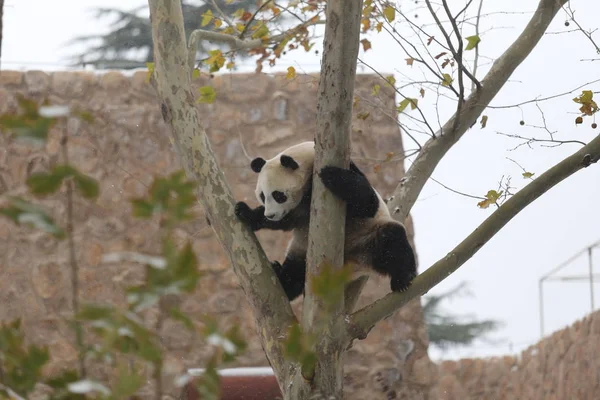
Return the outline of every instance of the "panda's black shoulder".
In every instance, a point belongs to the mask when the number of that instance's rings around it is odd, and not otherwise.
[[[352,160],[350,160],[349,167],[350,170],[361,175],[362,176],[366,178],[366,176],[358,167]]]

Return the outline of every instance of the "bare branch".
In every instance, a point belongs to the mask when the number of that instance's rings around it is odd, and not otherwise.
[[[229,186],[211,148],[194,100],[183,25],[181,2],[166,0],[149,0],[154,48],[155,67],[151,81],[156,88],[164,121],[171,128],[173,142],[181,163],[188,177],[196,180],[200,189],[197,194],[215,233],[229,258],[259,326],[258,332],[265,352],[278,379],[284,379],[289,372],[284,358],[283,341],[289,328],[296,320],[290,305],[254,233],[234,216],[234,200]]]
[[[480,36],[480,22],[482,10],[483,2],[485,0],[480,0],[476,18],[475,27],[475,35]],[[479,46],[475,46],[475,54],[473,62],[473,76],[477,77],[477,72],[479,64]],[[471,90],[474,91],[476,87],[475,82],[472,82]]]
[[[201,40],[211,41],[229,44],[232,48],[231,52],[262,47],[269,44],[280,42],[286,38],[294,35],[297,30],[304,27],[321,24],[325,22],[321,20],[313,20],[301,24],[283,33],[266,38],[248,39],[241,39],[235,36],[228,34],[200,29],[194,30],[190,35],[188,46],[188,51],[187,58],[190,71],[194,68],[197,49]]]
[[[591,33],[584,30],[582,26],[579,24],[574,15],[575,13],[572,9],[570,3],[568,3],[566,7],[566,10],[567,14],[571,20],[575,23],[578,28],[578,30],[582,32],[587,39],[591,42],[595,49],[598,54],[600,54],[600,47],[595,41],[593,38]]]
[[[218,5],[216,1],[217,0],[211,0],[211,2],[216,11],[220,14],[222,19],[226,22],[228,26],[236,28],[235,27],[235,26],[231,20],[221,9]]]
[[[491,215],[474,231],[442,259],[438,261],[417,277],[406,291],[401,293],[390,293],[383,298],[351,315],[347,327],[349,334],[351,338],[364,338],[372,327],[379,321],[387,317],[411,300],[426,293],[432,288],[454,272],[469,259],[515,216],[527,206],[553,187],[576,172],[600,160],[600,135],[578,151],[554,166],[534,180],[508,200]]]
[[[560,8],[568,0],[540,0],[538,8],[521,34],[494,64],[482,82],[482,88],[469,96],[465,102],[460,116],[455,113],[432,139],[428,140],[402,180],[394,191],[394,200],[388,203],[388,209],[393,210],[398,209],[394,216],[402,222],[408,215],[420,192],[440,161],[446,153],[464,134],[476,121],[483,111],[504,85],[515,70],[527,57],[543,36],[545,31]],[[453,121],[458,118],[460,123],[456,127]]]
[[[240,39],[244,39],[244,37],[247,31],[252,23],[255,19],[259,12],[263,10],[267,5],[273,1],[274,0],[267,0],[256,10],[249,20],[248,20],[239,36]]]

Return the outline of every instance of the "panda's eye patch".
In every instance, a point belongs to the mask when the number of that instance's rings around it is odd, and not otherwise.
[[[283,192],[277,191],[273,191],[272,194],[273,197],[277,203],[281,204],[286,202],[287,201],[287,197]]]
[[[260,198],[263,203],[265,202],[265,197],[263,192],[260,193]]]

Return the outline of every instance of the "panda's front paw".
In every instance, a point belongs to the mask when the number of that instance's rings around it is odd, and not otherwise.
[[[235,215],[243,222],[249,222],[251,219],[253,214],[251,208],[244,202],[239,202],[235,205],[234,212],[235,210]]]
[[[339,197],[345,199],[348,192],[352,187],[355,177],[353,173],[349,170],[333,166],[324,166],[319,173],[319,176],[325,187]]]
[[[251,209],[246,203],[242,202],[238,202],[235,206],[235,214],[239,220],[248,225],[254,231],[259,229],[260,222],[261,220],[261,216],[264,216],[264,206],[261,206],[254,210]]]

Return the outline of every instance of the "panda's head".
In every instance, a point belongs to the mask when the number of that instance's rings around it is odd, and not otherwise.
[[[271,159],[265,160],[259,157],[252,160],[251,165],[252,170],[259,174],[255,193],[258,200],[265,208],[265,217],[273,221],[279,221],[300,204],[307,188],[307,183],[311,180],[314,160],[314,142],[306,142],[290,147]]]

